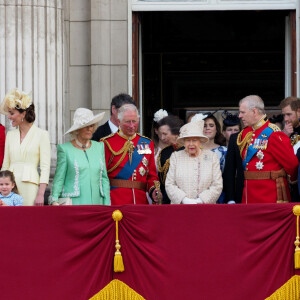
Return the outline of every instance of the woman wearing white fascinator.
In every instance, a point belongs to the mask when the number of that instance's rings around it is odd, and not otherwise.
[[[104,112],[96,115],[90,110],[85,108],[79,108],[75,110],[72,127],[64,134],[70,133],[73,138],[70,142],[57,145],[57,165],[53,183],[52,192],[49,200],[49,204],[56,205],[62,204],[75,205],[110,205],[110,186],[106,168],[104,152],[104,143],[90,140],[99,122],[104,118]]]
[[[0,106],[0,113],[7,115],[11,123],[12,127],[17,127],[17,129],[9,131],[6,136],[5,151],[2,170],[8,170],[14,173],[16,183],[20,194],[24,200],[23,205],[29,206],[36,205],[40,206],[44,204],[44,194],[49,180],[51,152],[49,135],[48,132],[39,128],[34,125],[35,117],[34,105],[30,95],[16,88],[6,94]],[[40,175],[38,171],[38,165],[40,170]]]

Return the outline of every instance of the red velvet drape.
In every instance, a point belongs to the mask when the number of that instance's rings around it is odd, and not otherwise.
[[[247,299],[260,300],[269,296],[295,274],[293,265],[294,253],[294,242],[296,235],[296,218],[292,212],[293,204],[268,204],[264,205],[182,205],[105,207],[101,206],[53,207],[0,207],[1,244],[0,249],[0,290],[2,299],[88,299],[99,291],[113,279],[121,280],[147,299]],[[111,216],[114,209],[120,209],[124,215],[119,225],[119,236],[125,269],[124,273],[113,273],[113,261],[115,238],[115,225]]]

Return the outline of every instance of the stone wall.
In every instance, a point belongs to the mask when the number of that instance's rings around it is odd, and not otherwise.
[[[66,129],[72,122],[72,116],[77,107],[85,107],[91,109],[96,113],[104,110],[106,113],[103,123],[109,118],[111,98],[118,93],[128,91],[128,23],[128,5],[127,0],[64,0],[65,10],[65,38],[66,68],[65,98],[68,105],[66,108],[65,119]]]

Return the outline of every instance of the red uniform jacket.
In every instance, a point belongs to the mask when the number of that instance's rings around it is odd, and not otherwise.
[[[269,137],[267,143],[267,148],[262,150],[263,158],[259,159],[256,152],[246,166],[246,171],[254,171],[258,172],[263,171],[277,171],[283,168],[288,175],[290,175],[291,181],[295,181],[297,178],[298,160],[294,152],[289,139],[287,135],[280,131],[273,131]],[[276,181],[271,179],[261,179],[257,180],[244,180],[244,187],[242,203],[277,203],[277,196]],[[261,133],[270,123],[268,120],[266,123],[256,130],[253,131],[251,142],[250,145],[255,144],[255,141]],[[247,127],[242,132],[242,140],[244,139],[247,133],[252,131],[252,127]],[[289,192],[286,178],[284,178],[288,198],[290,202],[290,194]],[[263,165],[261,171],[256,167],[260,160]],[[242,154],[242,159],[244,160],[246,152],[246,147]]]
[[[137,134],[132,140],[135,147],[135,150],[132,157],[132,164],[129,163],[129,156],[127,152],[124,158],[116,169],[111,171],[108,175],[109,179],[119,179],[143,182],[147,184],[147,191],[152,190],[154,185],[153,181],[159,181],[156,169],[154,155],[154,146],[151,140]],[[111,198],[111,205],[136,204],[148,204],[145,191],[138,189],[114,187],[112,185],[110,194]],[[105,155],[107,171],[114,167],[119,161],[122,156],[122,152],[118,155],[113,155],[113,154],[109,147],[115,152],[117,152],[121,150],[128,138],[121,136],[118,132],[103,139],[105,147]],[[138,150],[143,153],[138,154]],[[146,149],[148,153],[144,153]]]

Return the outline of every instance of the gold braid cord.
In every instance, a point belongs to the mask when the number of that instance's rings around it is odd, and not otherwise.
[[[116,156],[122,154],[122,155],[119,160],[111,169],[107,170],[107,173],[110,173],[116,169],[121,163],[125,157],[127,153],[130,149],[134,148],[134,146],[132,142],[128,140],[124,143],[123,147],[118,151],[117,152],[113,150],[107,140],[102,141],[105,143],[113,155]]]
[[[241,140],[242,136],[243,130],[239,133],[237,140],[237,144],[240,150],[240,154],[242,158],[242,155],[243,151],[246,147],[246,151],[247,151],[250,144],[253,132],[251,131],[247,133],[243,140]]]
[[[162,168],[160,164],[156,165],[158,166],[158,172],[161,173],[163,174],[161,175],[160,176],[160,177],[162,184],[165,184],[165,182],[167,174],[170,164],[170,159],[167,159],[164,165],[163,166]]]
[[[165,184],[165,182],[167,174],[170,164],[170,158],[168,158],[165,162],[163,166],[161,166],[161,156],[162,152],[166,147],[165,148],[161,150],[158,156],[156,161],[157,165],[157,169],[158,173],[163,173],[161,174],[163,175],[159,174],[160,180],[162,184]]]

